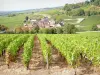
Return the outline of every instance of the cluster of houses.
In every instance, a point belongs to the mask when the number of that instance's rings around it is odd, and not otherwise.
[[[44,17],[44,18],[37,20],[30,19],[29,22],[29,23],[28,25],[25,21],[24,23],[24,27],[33,28],[37,26],[39,26],[39,28],[53,28],[60,27],[64,25],[63,21],[62,24],[56,24],[56,22],[52,19],[51,21],[48,17]]]

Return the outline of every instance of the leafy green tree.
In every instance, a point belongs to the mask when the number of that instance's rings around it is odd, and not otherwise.
[[[63,33],[63,29],[64,28],[60,27],[56,29],[56,33],[58,34],[62,34]]]
[[[25,20],[28,21],[29,17],[27,16],[26,15]]]
[[[33,34],[37,33],[35,29],[33,27],[33,29],[28,32],[32,34]]]
[[[65,9],[66,14],[70,16],[71,11],[74,9],[80,8],[80,4],[66,4],[64,7],[64,11]]]
[[[77,12],[77,15],[80,16],[84,16],[85,14],[84,10],[83,9],[79,9]]]
[[[85,3],[87,6],[90,2],[88,0],[86,0]]]
[[[56,23],[61,23],[59,22],[63,21],[63,17],[61,16],[56,16],[55,19]]]
[[[69,4],[67,4],[64,6],[64,10],[67,11],[71,11],[71,6],[70,8]]]
[[[39,33],[46,34],[48,34],[48,29],[47,28],[43,28],[39,30]]]
[[[39,30],[39,33],[42,33],[45,34],[43,33],[48,34],[56,34],[56,29],[54,28],[43,28]]]
[[[75,9],[80,8],[80,5],[78,4],[69,4],[69,6],[71,9]]]
[[[82,9],[76,9],[78,10],[73,10],[72,13],[73,16],[84,16],[85,15],[85,11]]]
[[[93,25],[92,30],[93,31],[98,31],[98,27],[95,25]]]
[[[96,0],[90,0],[90,2],[94,2]]]
[[[100,6],[100,0],[95,0],[93,4],[97,6]]]
[[[9,14],[8,17],[12,17],[16,16],[16,14]]]
[[[50,28],[50,34],[56,34],[56,28]]]
[[[36,33],[38,33],[40,28],[39,28],[38,24],[34,29]]]
[[[34,14],[34,12],[31,13]]]
[[[85,16],[91,16],[90,11],[85,11]]]
[[[76,29],[77,30],[75,26],[76,25],[69,24],[65,24],[63,28],[63,33],[66,34],[72,34],[76,33]]]
[[[92,11],[91,10],[90,15],[97,15],[99,13],[96,11]]]

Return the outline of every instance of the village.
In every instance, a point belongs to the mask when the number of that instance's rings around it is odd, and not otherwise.
[[[65,24],[64,23],[63,21],[59,23],[56,23],[55,20],[51,19],[47,17],[44,17],[40,19],[28,19],[24,21],[24,25],[23,26],[30,29],[30,30],[36,27],[37,25],[40,29],[43,28],[54,28],[61,27]]]

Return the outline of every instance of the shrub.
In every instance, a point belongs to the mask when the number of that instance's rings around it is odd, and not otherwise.
[[[76,29],[77,30],[75,26],[76,25],[69,24],[65,24],[63,28],[63,33],[66,34],[71,34],[76,33]]]
[[[48,34],[56,34],[56,28],[43,28],[39,30],[39,33]]]
[[[34,29],[36,33],[38,33],[40,28],[39,28],[38,24]]]
[[[45,34],[43,33],[47,34],[48,32],[49,31],[45,28],[43,28],[39,30],[39,33],[42,33]]]
[[[57,33],[56,28],[50,28],[50,34],[56,34]]]
[[[8,29],[9,28],[3,25],[0,25],[0,31],[4,31]]]
[[[98,31],[99,30],[97,26],[95,24],[94,26],[93,24],[92,31]]]
[[[9,14],[8,17],[12,17],[16,16],[16,14]]]
[[[62,34],[63,33],[63,29],[64,28],[60,27],[56,29],[56,33],[58,34]]]
[[[85,15],[85,11],[82,9],[76,9],[78,10],[73,10],[72,12],[73,16],[84,16]]]

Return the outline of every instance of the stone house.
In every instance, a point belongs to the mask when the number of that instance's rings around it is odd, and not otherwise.
[[[44,18],[38,20],[34,20],[30,19],[30,24],[24,23],[24,27],[29,27],[29,29],[31,29],[37,26],[39,26],[41,28],[51,28],[55,27],[59,27],[63,26],[59,24],[55,24],[55,21],[52,19],[51,21],[48,17],[44,17]]]

